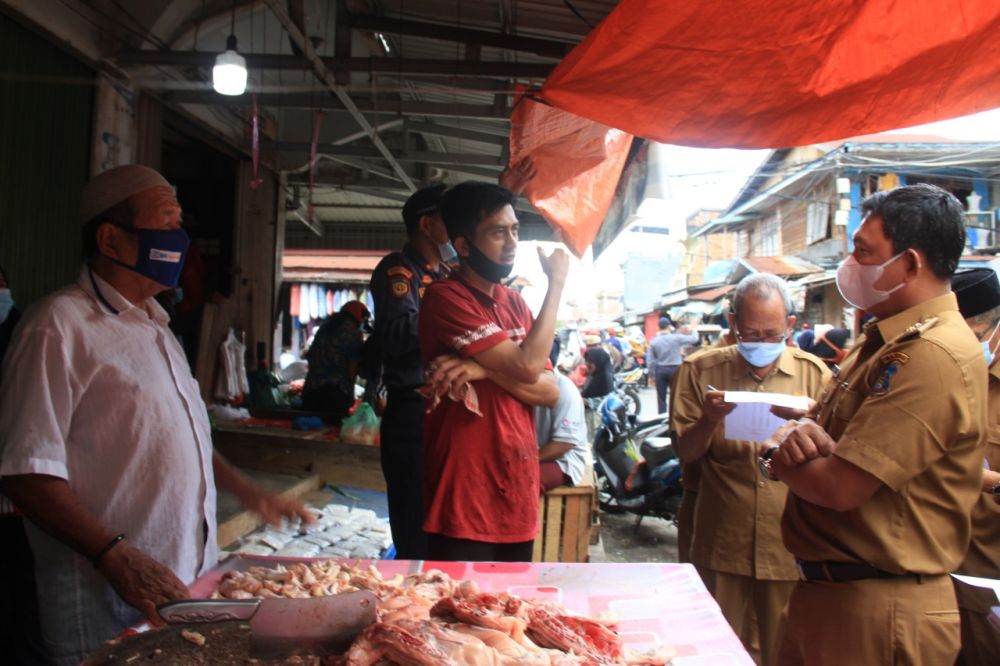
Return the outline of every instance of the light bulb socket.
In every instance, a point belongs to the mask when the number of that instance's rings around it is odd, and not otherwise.
[[[227,37],[226,46],[226,50],[237,51],[237,37],[232,33]]]

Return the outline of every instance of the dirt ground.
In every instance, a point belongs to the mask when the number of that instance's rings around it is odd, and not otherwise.
[[[673,524],[658,518],[646,517],[636,530],[636,516],[629,514],[614,515],[602,512],[600,532],[601,538],[599,545],[591,548],[591,561],[618,562],[677,562],[677,533]]]

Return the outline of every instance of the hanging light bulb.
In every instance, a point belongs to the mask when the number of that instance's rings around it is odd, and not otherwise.
[[[246,59],[237,52],[237,39],[235,34],[230,34],[227,40],[226,51],[217,55],[213,69],[213,86],[216,92],[224,95],[235,96],[242,95],[246,89],[247,76]]]

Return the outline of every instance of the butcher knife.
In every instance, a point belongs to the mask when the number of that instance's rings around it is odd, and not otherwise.
[[[371,591],[357,591],[328,596],[300,599],[278,598],[235,600],[226,599],[186,600],[167,603],[158,607],[158,614],[169,624],[194,623],[210,623],[235,620],[249,622],[251,629],[251,655],[258,657],[270,658],[302,653],[321,655],[341,654],[346,651],[360,632],[376,621],[377,598]]]

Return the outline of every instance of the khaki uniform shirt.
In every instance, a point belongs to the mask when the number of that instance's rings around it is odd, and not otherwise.
[[[819,403],[817,421],[837,443],[833,454],[877,477],[884,485],[858,509],[841,512],[817,506],[791,494],[783,518],[784,545],[798,558],[807,561],[863,562],[893,573],[943,574],[955,570],[967,552],[971,530],[970,512],[980,493],[987,415],[987,370],[980,346],[958,311],[954,295],[950,293],[925,302],[885,319],[869,324]]]
[[[700,469],[700,461],[681,464],[682,473],[681,480],[683,489],[689,493],[697,493],[701,476]],[[732,345],[727,338],[730,333],[726,330],[716,343],[708,347],[702,347],[691,353],[685,360],[693,360],[705,352],[728,347]],[[676,441],[677,436],[672,424],[672,416],[674,412],[674,397],[676,393],[674,388],[677,374],[670,388],[669,399],[670,403],[668,412],[671,416],[671,436]]]
[[[1000,578],[1000,502],[988,492],[981,491],[972,511],[972,537],[967,554],[959,570],[963,574],[982,577]],[[1000,471],[1000,363],[995,363],[990,367],[989,382],[987,441],[985,457],[991,471]],[[960,607],[987,614],[992,606],[998,605],[995,594],[990,590],[961,585],[955,587]]]
[[[765,580],[796,580],[798,576],[793,559],[781,543],[780,520],[787,493],[786,485],[764,480],[757,465],[759,443],[724,439],[724,424],[720,423],[713,436],[708,450],[700,462],[701,476],[695,513],[695,530],[691,551],[691,561],[700,567]],[[770,392],[817,397],[830,374],[822,360],[796,348],[786,348],[767,378],[759,379],[734,345],[688,357],[676,375],[673,423],[674,432],[680,437],[700,419],[707,385],[711,385],[721,390]]]

